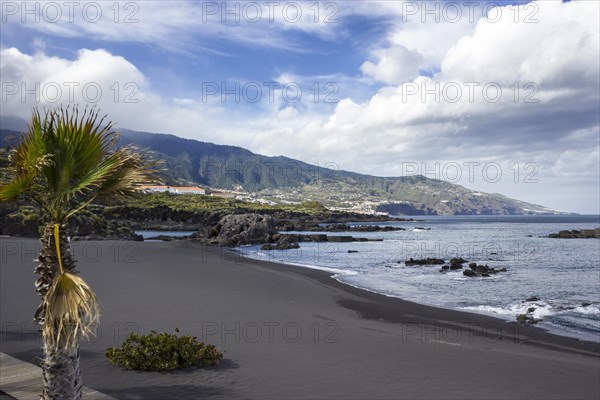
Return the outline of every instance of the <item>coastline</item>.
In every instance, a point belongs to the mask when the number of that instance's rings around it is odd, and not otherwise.
[[[528,322],[558,335],[596,341],[600,339],[598,288],[598,245],[592,240],[562,240],[548,238],[549,233],[576,227],[583,229],[597,225],[598,216],[562,217],[548,216],[544,218],[532,216],[495,216],[488,218],[477,216],[453,216],[449,217],[431,217],[422,222],[422,226],[432,230],[424,233],[411,229],[383,234],[366,234],[366,238],[384,238],[383,243],[301,244],[298,250],[261,251],[260,246],[240,247],[239,251],[251,258],[326,269],[337,269],[345,271],[335,278],[353,286],[378,293],[436,307],[483,314],[512,322],[524,316]],[[404,261],[410,258],[423,259],[430,257],[447,260],[456,257],[501,270],[499,274],[476,280],[465,273],[470,271],[466,263],[459,271],[431,266],[405,266]],[[408,229],[410,224],[394,224]]]
[[[600,341],[583,340],[574,337],[557,334],[539,326],[520,324],[516,322],[482,313],[472,312],[418,303],[400,298],[395,296],[382,294],[368,289],[359,287],[340,281],[333,276],[337,273],[320,267],[261,260],[241,256],[246,260],[271,268],[276,268],[291,273],[297,273],[324,284],[364,299],[366,301],[340,301],[339,304],[346,308],[352,309],[366,319],[381,320],[392,323],[429,325],[441,329],[455,329],[458,333],[463,329],[466,333],[481,335],[493,340],[507,339],[523,343],[557,349],[566,349],[600,355]],[[236,256],[240,254],[230,249],[223,249]],[[433,335],[440,337],[444,335],[441,331]],[[400,314],[398,310],[409,310]],[[221,249],[214,248],[217,252]]]
[[[101,335],[91,342],[80,344],[85,385],[120,399],[250,398],[512,398],[597,398],[600,393],[599,372],[600,345],[554,334],[533,326],[523,326],[485,315],[426,306],[356,288],[333,279],[328,272],[245,258],[232,252],[187,241],[135,243],[104,241],[80,243],[73,250],[83,277],[95,290],[102,303]],[[216,345],[225,352],[224,363],[218,368],[200,368],[171,373],[143,373],[127,371],[111,366],[103,356],[107,347],[118,345],[132,329],[147,334],[151,329],[172,331],[175,327]],[[1,289],[2,351],[29,362],[40,352],[37,333],[30,322],[38,300],[33,290],[33,262],[36,239],[2,238],[0,242],[3,251]]]
[[[327,274],[329,278],[345,286],[351,287],[355,289],[371,293],[388,298],[400,300],[409,303],[439,309],[463,313],[481,315],[496,319],[503,322],[516,325],[510,332],[513,332],[534,327],[539,330],[552,334],[554,336],[570,338],[580,341],[596,343],[600,345],[600,337],[590,333],[568,331],[566,328],[556,325],[550,327],[544,324],[527,325],[516,323],[514,317],[506,315],[501,315],[491,312],[472,310],[433,304],[405,299],[396,295],[381,293],[376,290],[346,282],[341,279],[345,276],[352,276],[357,274],[355,271],[340,269],[337,267],[329,267],[300,263],[278,261],[274,259],[266,260],[262,258],[253,257],[239,248],[224,248],[224,250],[248,260],[253,260],[259,262],[271,263],[276,265],[296,268],[313,270]]]

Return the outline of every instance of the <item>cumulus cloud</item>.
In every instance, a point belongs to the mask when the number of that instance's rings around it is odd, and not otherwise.
[[[598,3],[592,2],[579,2],[565,3],[548,1],[535,3],[539,6],[534,18],[537,22],[514,22],[513,14],[506,11],[507,7],[503,8],[502,16],[498,21],[490,22],[483,19],[479,22],[473,35],[463,37],[449,50],[441,64],[443,76],[453,79],[498,82],[508,85],[516,81],[524,82],[531,81],[542,85],[547,89],[587,85],[598,80],[599,58],[598,59],[599,37],[597,26]]]
[[[370,50],[370,60],[365,62],[361,67],[361,71],[364,75],[389,84],[399,84],[407,80],[411,80],[418,76],[420,70],[426,71],[432,74],[439,70],[440,63],[449,48],[465,35],[471,34],[478,19],[476,15],[482,16],[482,2],[472,2],[473,9],[468,9],[458,3],[458,13],[465,14],[458,18],[446,10],[444,2],[437,1],[433,2],[394,1],[376,3],[375,13],[389,16],[388,23],[390,27],[383,40],[383,44],[379,44]]]
[[[33,106],[50,107],[71,103],[92,103],[119,115],[125,115],[118,108],[126,108],[133,103],[128,101],[128,95],[131,101],[140,101],[140,96],[145,96],[139,89],[148,86],[145,78],[137,68],[123,57],[113,55],[102,49],[95,50],[81,49],[74,60],[50,56],[40,52],[33,55],[24,54],[15,48],[1,49],[1,63],[3,98],[3,114],[13,114],[22,116],[24,112],[28,112]]]
[[[47,55],[41,52],[31,55],[25,54],[15,48],[0,49],[0,68],[2,91],[2,114],[18,116],[27,119],[33,107],[48,109],[69,104],[92,104],[97,106],[121,127],[158,132],[166,132],[180,134],[188,137],[205,133],[204,140],[215,140],[220,131],[215,127],[214,121],[227,120],[222,105],[214,106],[203,103],[201,99],[184,99],[163,97],[154,92],[151,84],[138,68],[122,56],[115,55],[103,49],[80,49],[74,59],[69,59]]]
[[[414,78],[419,75],[419,68],[423,60],[421,54],[416,51],[411,51],[403,46],[397,45],[374,53],[378,61],[375,63],[368,61],[362,64],[360,68],[364,74],[380,81],[390,84],[397,84]]]
[[[33,107],[49,109],[68,104],[96,105],[120,127],[144,131],[170,133],[184,137],[224,144],[231,144],[251,148],[257,132],[268,131],[273,128],[287,126],[291,134],[320,112],[323,98],[333,93],[332,89],[324,90],[324,82],[343,82],[345,78],[333,76],[302,77],[291,74],[281,74],[272,79],[279,85],[270,95],[268,87],[261,87],[262,93],[257,104],[245,101],[242,85],[238,85],[238,93],[230,95],[223,101],[220,92],[210,96],[203,93],[188,97],[171,97],[157,92],[147,77],[131,62],[122,56],[113,54],[104,49],[80,49],[72,59],[48,55],[41,51],[29,55],[16,48],[5,48],[0,50],[0,71],[2,90],[2,115],[12,115],[27,119]],[[292,83],[303,91],[298,102],[285,100],[283,86]],[[319,83],[321,92],[317,93],[314,82]],[[290,96],[294,101],[295,95],[292,89]],[[325,112],[336,105],[331,103]]]
[[[277,129],[262,132],[254,142],[255,149],[269,153],[281,152],[301,158],[335,156],[344,167],[370,173],[393,175],[401,173],[401,161],[417,160],[444,161],[494,160],[503,164],[506,173],[514,163],[536,160],[543,176],[549,181],[571,178],[569,170],[586,168],[598,182],[598,148],[600,96],[599,91],[599,33],[597,28],[598,2],[538,2],[537,23],[515,23],[513,9],[501,8],[501,19],[492,22],[483,18],[478,21],[473,32],[457,40],[440,61],[440,71],[431,78],[419,77],[412,81],[382,88],[366,102],[357,103],[350,99],[342,100],[331,115],[304,125],[301,130],[290,132]],[[379,79],[390,82],[402,80],[401,74],[394,73],[405,67],[402,57],[385,57],[397,47],[391,47],[381,56],[379,65],[369,63],[363,64],[363,72],[373,75],[386,72],[391,75]],[[482,181],[480,187],[492,191],[516,193],[519,189],[489,185]],[[571,160],[571,169],[565,168],[565,158]],[[463,91],[456,97],[457,88]]]

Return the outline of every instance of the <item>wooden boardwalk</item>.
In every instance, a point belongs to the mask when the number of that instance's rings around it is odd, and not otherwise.
[[[42,390],[42,369],[34,365],[17,359],[4,353],[0,352],[0,390],[13,397],[19,400],[39,400]],[[116,399],[84,386],[83,393],[83,400],[115,400]]]

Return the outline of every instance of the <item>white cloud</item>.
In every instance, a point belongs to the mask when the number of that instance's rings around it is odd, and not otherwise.
[[[473,32],[476,21],[475,15],[481,15],[481,2],[472,2],[478,9],[469,11],[465,4],[469,3],[455,2],[463,16],[456,18],[445,10],[444,3],[440,1],[432,2],[376,2],[375,13],[381,12],[389,17],[390,28],[385,38],[384,43],[370,50],[370,58],[374,61],[367,61],[362,65],[361,70],[365,75],[390,84],[399,84],[407,80],[411,80],[418,75],[420,69],[432,72],[439,70],[440,63],[448,49],[460,38]],[[429,13],[427,12],[437,8],[437,12]]]
[[[21,115],[29,110],[34,106],[51,107],[71,102],[84,103],[95,103],[114,112],[118,112],[117,103],[127,107],[123,97],[138,88],[147,86],[145,79],[137,68],[122,57],[115,56],[102,49],[92,51],[85,49],[79,51],[75,60],[69,60],[57,57],[52,57],[39,52],[32,56],[22,53],[16,48],[1,49],[1,64],[3,95],[3,113]],[[125,91],[124,87],[129,83],[136,86],[131,90]],[[144,93],[138,93],[132,97],[139,99]]]
[[[600,35],[597,27],[598,3],[585,1],[565,3],[548,1],[534,3],[539,6],[535,16],[538,22],[514,22],[512,13],[504,11],[500,20],[496,22],[489,22],[484,19],[480,20],[473,35],[463,37],[447,53],[441,65],[445,78],[476,81],[498,82],[508,85],[516,81],[521,82],[533,81],[548,88],[571,86],[578,83],[586,83],[598,80],[599,61],[598,54]]]
[[[70,38],[91,38],[108,42],[136,42],[160,47],[164,50],[188,53],[200,53],[204,52],[228,55],[220,49],[223,42],[239,43],[249,47],[263,47],[299,51],[310,50],[284,33],[294,31],[307,33],[326,40],[332,40],[346,33],[340,27],[342,23],[341,18],[346,7],[342,3],[284,2],[240,2],[149,1],[139,2],[59,2],[44,0],[26,5],[23,1],[3,5],[3,29],[11,28],[32,30],[42,34]]]
[[[374,53],[377,59],[377,64],[370,61],[363,63],[360,69],[366,75],[383,82],[392,84],[396,84],[413,79],[419,75],[419,68],[423,60],[421,54],[414,50],[412,51],[401,45],[396,45],[387,49],[379,50]]]
[[[0,70],[2,89],[2,115],[15,115],[28,120],[32,107],[47,109],[69,104],[94,104],[120,127],[151,132],[172,133],[184,137],[224,144],[233,144],[245,147],[252,147],[255,132],[271,129],[274,126],[289,126],[290,132],[298,129],[318,112],[320,104],[310,87],[316,81],[322,86],[324,82],[337,81],[337,77],[302,77],[286,74],[276,77],[281,87],[286,83],[295,83],[304,91],[298,104],[282,100],[281,90],[276,90],[272,102],[266,86],[257,104],[247,104],[244,100],[237,102],[232,95],[223,102],[220,95],[189,97],[169,97],[156,92],[147,78],[136,66],[122,56],[114,55],[104,49],[80,49],[74,59],[49,56],[42,52],[32,55],[26,54],[15,48],[0,49]]]
[[[537,23],[515,23],[513,10],[503,9],[502,18],[494,23],[481,19],[471,35],[464,36],[453,43],[440,61],[440,71],[432,79],[420,77],[411,82],[382,88],[368,101],[360,103],[344,98],[329,117],[321,117],[303,125],[300,130],[276,129],[261,132],[254,141],[254,149],[270,154],[282,153],[304,159],[333,157],[345,168],[375,174],[394,175],[402,172],[400,165],[403,161],[433,162],[493,160],[502,163],[506,172],[516,162],[524,163],[533,160],[546,172],[544,178],[556,184],[562,179],[571,179],[574,171],[585,169],[597,182],[599,178],[598,142],[599,128],[598,113],[600,109],[599,76],[600,45],[597,21],[599,2],[538,2]],[[395,73],[406,67],[403,57],[389,57],[400,41],[399,39],[381,54],[380,63],[363,63],[363,72],[389,82],[402,81],[404,73]],[[438,103],[432,94],[422,97],[424,87],[435,92],[436,85],[441,88],[459,85],[463,90],[460,100],[453,102],[438,89],[441,98]],[[521,198],[532,196],[531,187],[498,184],[492,187],[480,179],[479,185],[487,190],[515,194],[522,190]],[[568,210],[555,187],[546,202]],[[502,96],[496,103],[489,101],[498,87]],[[470,101],[466,84],[474,85],[474,100]],[[410,96],[402,95],[417,86],[420,93]],[[570,160],[571,169],[565,168],[565,160]],[[524,103],[527,96],[536,103]],[[433,24],[433,30],[444,24]],[[486,99],[485,84],[489,89]]]
[[[130,62],[123,57],[114,55],[103,49],[92,50],[84,49],[78,51],[76,58],[72,60],[48,56],[43,53],[27,55],[14,48],[0,49],[0,70],[2,78],[2,114],[28,118],[32,107],[47,109],[74,103],[81,104],[95,104],[106,114],[121,127],[152,131],[170,132],[188,136],[201,132],[212,132],[213,121],[223,121],[227,119],[222,108],[203,104],[200,99],[175,99],[164,98],[155,93],[145,76]],[[207,139],[217,139],[207,134]]]

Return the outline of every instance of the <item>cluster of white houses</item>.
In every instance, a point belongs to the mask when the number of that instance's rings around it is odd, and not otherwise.
[[[206,189],[198,186],[167,186],[149,185],[145,185],[140,187],[141,190],[146,193],[167,193],[179,195],[182,194],[190,194],[209,195],[217,197],[234,198],[241,193],[221,190]]]
[[[203,188],[195,186],[142,186],[141,190],[148,193],[160,193],[167,192],[173,194],[206,194],[206,190]]]

